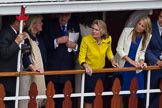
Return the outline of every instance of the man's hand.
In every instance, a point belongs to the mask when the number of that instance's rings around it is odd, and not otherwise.
[[[18,34],[15,40],[15,42],[19,45],[20,44],[23,39],[24,41],[24,34],[22,33],[20,34]]]
[[[162,67],[162,61],[159,60],[155,63],[159,66]]]
[[[61,44],[69,42],[68,41],[68,36],[63,36],[56,39],[57,44]]]
[[[69,48],[73,48],[73,50],[76,46],[76,43],[71,41],[68,41],[66,44],[67,47]]]

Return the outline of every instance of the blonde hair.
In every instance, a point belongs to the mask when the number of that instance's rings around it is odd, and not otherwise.
[[[101,38],[105,38],[108,37],[108,33],[106,23],[102,20],[97,19],[93,21],[92,26],[96,24],[99,28],[100,31],[102,35]]]
[[[144,50],[146,47],[146,43],[150,35],[152,30],[152,26],[150,18],[147,16],[145,16],[140,19],[138,21],[136,25],[136,27],[138,23],[142,20],[143,21],[145,26],[144,27],[145,30],[144,31],[142,34],[143,38],[144,37],[142,41],[142,46],[141,50]],[[135,29],[131,32],[133,32],[132,38],[132,42],[135,43],[137,42],[135,42],[137,34],[135,30]]]
[[[39,18],[40,19],[42,20],[44,18],[40,15],[30,15],[29,18],[26,23],[26,30],[30,32],[31,34],[35,34],[35,31],[33,29],[33,24],[35,24]]]

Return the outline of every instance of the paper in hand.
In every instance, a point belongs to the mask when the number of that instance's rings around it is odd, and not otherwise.
[[[71,33],[70,31],[69,36],[69,41],[73,42],[77,42],[79,36],[79,32],[75,33]],[[68,52],[72,52],[72,48],[68,48]]]

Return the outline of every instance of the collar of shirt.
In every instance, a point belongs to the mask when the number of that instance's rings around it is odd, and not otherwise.
[[[61,30],[62,28],[62,26],[66,26],[65,27],[65,32],[67,29],[67,24],[63,25],[62,25],[60,23]]]
[[[16,35],[17,33],[17,32],[11,25],[11,27],[15,33]]]
[[[158,20],[157,23],[159,29],[159,33],[161,36],[162,32],[162,26],[160,26]]]
[[[100,45],[102,43],[104,43],[106,42],[106,39],[101,39]],[[93,37],[93,35],[91,41],[91,42],[96,43],[96,41]]]

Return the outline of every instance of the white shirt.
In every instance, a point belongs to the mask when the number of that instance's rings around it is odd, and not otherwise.
[[[56,39],[54,39],[54,49],[56,49],[59,45],[56,41]],[[76,42],[76,46],[73,50],[75,53],[78,49],[78,44]],[[67,24],[65,24],[65,30],[67,30]],[[62,25],[60,25],[60,26],[62,30]]]
[[[158,27],[159,29],[159,33],[161,37],[162,35],[162,26],[160,26],[158,21],[157,22]]]
[[[15,33],[16,35],[17,33],[17,32],[11,25],[11,27]]]

